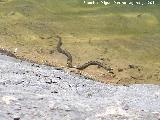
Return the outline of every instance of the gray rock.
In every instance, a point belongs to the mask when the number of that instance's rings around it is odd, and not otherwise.
[[[156,120],[160,119],[160,85],[144,84],[137,84],[128,86],[119,86],[109,85],[86,79],[77,75],[67,73],[60,69],[55,68],[42,65],[38,65],[39,67],[36,67],[37,65],[22,61],[6,56],[0,54],[0,116],[0,120],[11,120],[20,118],[23,120],[28,120],[32,119],[37,120],[98,120],[126,120],[130,119],[135,120]],[[15,118],[15,115],[19,117]]]

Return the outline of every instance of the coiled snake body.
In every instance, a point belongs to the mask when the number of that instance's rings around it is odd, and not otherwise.
[[[75,68],[81,70],[85,69],[86,68],[91,65],[98,65],[98,67],[101,67],[108,71],[110,73],[114,73],[112,71],[113,69],[109,67],[107,67],[103,64],[101,62],[95,61],[90,61],[86,63],[82,64],[84,65],[79,65],[75,67],[72,66],[72,55],[66,50],[61,48],[62,44],[62,41],[60,36],[57,36],[58,40],[57,49],[58,52],[63,54],[67,56],[67,67],[71,68]]]

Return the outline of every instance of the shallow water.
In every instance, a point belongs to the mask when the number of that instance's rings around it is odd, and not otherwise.
[[[56,66],[66,66],[66,57],[56,51],[56,47],[57,41],[55,37],[58,33],[62,37],[63,43],[63,47],[69,51],[70,51],[73,57],[73,64],[75,65],[84,63],[90,60],[98,60],[113,68],[115,75],[111,75],[102,69],[97,69],[97,66],[90,67],[85,70],[80,72],[97,80],[107,83],[116,83],[120,84],[131,83],[149,83],[160,84],[160,28],[159,6],[146,6],[142,7],[136,6],[132,7],[128,6],[112,6],[108,7],[96,6],[93,7],[83,6],[77,1],[67,1],[69,2],[51,0],[39,2],[35,0],[22,1],[16,0],[9,0],[11,1],[0,3],[0,47],[13,52],[17,49],[15,54],[21,58],[28,59],[43,64],[48,64]],[[137,67],[131,70],[128,66],[132,64]],[[51,50],[54,50],[53,54],[49,54]]]

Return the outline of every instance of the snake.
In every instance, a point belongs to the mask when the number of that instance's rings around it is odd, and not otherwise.
[[[61,48],[62,44],[62,41],[60,36],[58,36],[56,37],[60,40],[58,40],[57,49],[58,52],[63,54],[67,56],[67,67],[72,68],[73,67],[72,64],[72,55],[70,54],[71,53],[66,50]]]
[[[65,49],[63,49],[61,48],[62,44],[62,38],[58,35],[57,34],[58,42],[56,47],[58,52],[64,54],[67,58],[67,67],[71,68],[75,68],[79,70],[83,70],[90,66],[91,65],[98,65],[98,67],[101,67],[108,71],[109,73],[113,73],[114,74],[112,71],[113,69],[109,67],[107,67],[102,63],[98,61],[89,61],[81,65],[73,66],[72,63],[72,56],[69,51],[68,51]]]

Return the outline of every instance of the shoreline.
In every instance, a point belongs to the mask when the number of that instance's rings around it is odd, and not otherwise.
[[[103,118],[114,119],[143,119],[150,120],[148,119],[158,120],[160,116],[160,85],[146,84],[137,84],[125,86],[121,85],[116,85],[106,84],[91,80],[92,79],[87,79],[82,76],[69,74],[63,70],[57,70],[53,67],[48,66],[29,63],[26,61],[21,61],[4,55],[0,55],[0,74],[1,72],[0,81],[0,120],[12,119],[16,117],[24,120],[33,119],[68,119],[68,117],[71,119],[81,120],[82,119],[95,120]]]

